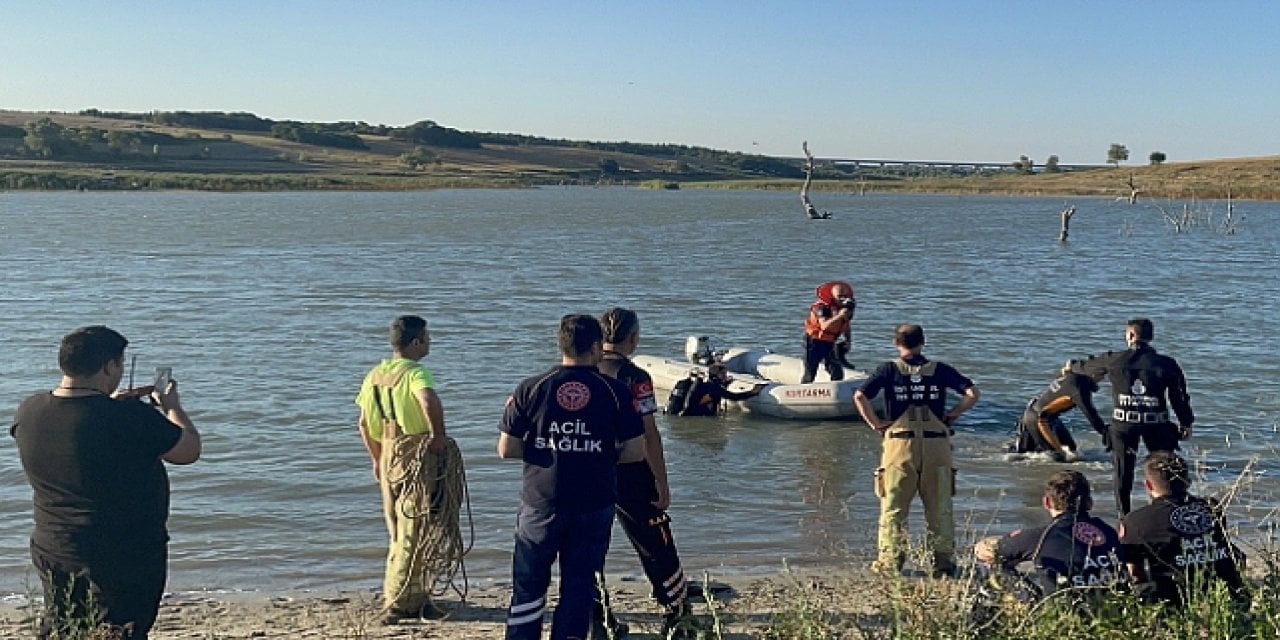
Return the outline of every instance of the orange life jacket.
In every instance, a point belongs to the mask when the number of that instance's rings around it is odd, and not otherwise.
[[[831,308],[828,304],[820,300],[811,304],[805,324],[805,334],[814,339],[826,342],[834,342],[843,332],[848,323],[848,318],[842,318],[834,322],[824,331],[821,327],[822,318],[818,315],[819,308],[824,307]]]

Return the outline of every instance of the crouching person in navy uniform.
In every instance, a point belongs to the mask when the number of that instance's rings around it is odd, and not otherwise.
[[[1076,471],[1062,470],[1051,475],[1045,486],[1042,505],[1053,519],[1048,525],[1018,529],[1002,537],[989,537],[978,542],[974,551],[986,587],[1005,592],[1024,602],[1034,601],[1066,587],[1110,587],[1120,582],[1124,574],[1119,536],[1111,526],[1088,513],[1094,503],[1086,476]],[[1033,567],[1029,573],[1018,573],[1018,565],[1029,562]]]
[[[1246,556],[1228,539],[1218,502],[1189,494],[1191,478],[1185,461],[1173,452],[1159,451],[1148,456],[1144,463],[1145,485],[1152,500],[1151,504],[1129,513],[1121,522],[1120,533],[1130,573],[1140,592],[1175,606],[1182,605],[1190,593],[1204,593],[1218,581],[1225,583],[1233,599],[1241,603],[1248,603],[1248,593],[1241,575]]]
[[[539,640],[553,565],[559,560],[560,594],[552,623],[551,640],[586,639],[595,598],[595,574],[603,569],[615,513],[618,463],[644,461],[644,427],[633,396],[626,385],[597,371],[603,349],[601,324],[590,315],[568,315],[561,319],[559,338],[561,364],[544,373],[522,381],[508,399],[499,427],[498,453],[501,458],[521,458],[524,462],[521,503],[517,518],[513,559],[513,592],[506,633],[507,640]]]
[[[1070,359],[1062,369],[1060,376],[1055,379],[1044,392],[1030,400],[1024,413],[1017,423],[1017,439],[1014,452],[1048,452],[1058,462],[1071,462],[1079,459],[1078,448],[1075,440],[1061,418],[1061,414],[1078,407],[1093,428],[1106,439],[1108,426],[1098,413],[1092,401],[1092,396],[1099,389],[1098,383],[1106,374],[1105,369],[1094,370],[1089,376],[1078,371],[1080,363]]]

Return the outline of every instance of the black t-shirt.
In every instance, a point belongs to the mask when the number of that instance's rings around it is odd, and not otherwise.
[[[1121,540],[1124,545],[1126,561],[1146,569],[1148,576],[1156,585],[1156,596],[1176,604],[1182,601],[1179,588],[1187,578],[1202,575],[1214,576],[1225,581],[1237,596],[1242,595],[1243,582],[1236,562],[1244,557],[1229,541],[1215,502],[1188,495],[1180,497],[1162,497],[1126,515],[1121,523]]]
[[[1086,513],[1073,515],[1063,513],[1046,526],[1015,530],[998,541],[996,554],[1003,568],[1012,569],[1022,562],[1034,563],[1038,586],[1048,592],[1065,587],[1096,586],[1108,586],[1114,583],[1123,575],[1120,552],[1121,547],[1118,535],[1110,525]]]
[[[601,372],[611,375],[630,389],[636,401],[637,409],[641,416],[647,416],[656,413],[658,407],[650,374],[635,364],[628,357],[612,352],[607,352],[599,365]],[[618,485],[618,501],[623,504],[638,502],[647,503],[655,501],[659,498],[656,479],[647,459],[619,465],[617,481]]]
[[[913,376],[902,374],[893,360],[881,364],[859,388],[869,398],[875,397],[881,390],[885,390],[886,419],[892,422],[905,413],[914,404],[925,404],[940,420],[946,412],[946,390],[950,389],[961,394],[974,385],[972,381],[944,362],[937,362],[932,376]],[[910,366],[922,366],[928,363],[928,359],[922,356],[915,356],[905,360]]]
[[[182,432],[155,409],[136,399],[115,400],[99,395],[63,399],[46,392],[30,396],[19,407],[10,430],[18,445],[23,466],[33,490],[35,527],[32,545],[48,557],[76,563],[106,556],[119,556],[168,539],[166,524],[169,505],[169,483],[161,456],[174,447]]]
[[[580,513],[600,509],[616,502],[617,463],[620,443],[642,435],[644,427],[634,397],[623,383],[602,374],[593,366],[556,366],[546,373],[523,380],[509,397],[498,429],[524,443],[524,463],[522,501],[529,507],[565,513]]]

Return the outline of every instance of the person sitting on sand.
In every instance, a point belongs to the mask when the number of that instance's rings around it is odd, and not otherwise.
[[[975,554],[980,578],[997,591],[1010,592],[1017,599],[1025,602],[1034,601],[1067,587],[1109,587],[1124,577],[1120,536],[1109,524],[1089,514],[1093,501],[1087,478],[1076,470],[1062,470],[1051,475],[1045,485],[1041,503],[1052,519],[1047,525],[1016,529],[1007,535],[984,538],[975,545]],[[1029,573],[1018,573],[1018,566],[1028,562],[1032,567]]]

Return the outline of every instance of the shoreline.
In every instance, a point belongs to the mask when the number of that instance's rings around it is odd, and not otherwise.
[[[504,632],[510,595],[509,580],[469,586],[465,601],[452,591],[436,600],[448,614],[441,620],[406,620],[390,625],[381,624],[377,588],[268,592],[241,591],[167,593],[161,603],[158,620],[150,635],[153,640],[176,640],[196,637],[226,640],[245,638],[361,638],[372,640],[413,637],[443,637],[471,640],[499,638]],[[775,573],[758,573],[720,578],[711,575],[705,598],[691,598],[696,616],[707,625],[719,624],[726,638],[755,637],[769,628],[776,615],[794,606],[800,588],[808,593],[838,595],[823,608],[830,613],[866,614],[878,604],[861,589],[842,588],[851,585],[869,585],[870,575],[849,563],[838,566],[804,568],[785,566]],[[608,580],[610,597],[616,616],[630,627],[630,638],[660,637],[663,610],[649,596],[649,584],[642,578],[629,580],[611,575]],[[6,601],[0,604],[0,638],[30,636],[35,621],[29,603]],[[554,578],[549,593],[553,608],[559,583]],[[548,615],[543,631],[551,625]],[[693,581],[702,584],[701,575]]]

